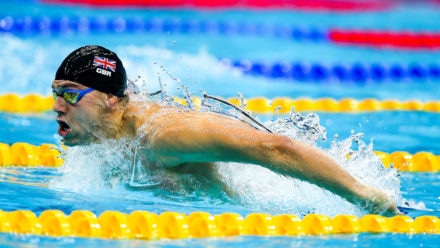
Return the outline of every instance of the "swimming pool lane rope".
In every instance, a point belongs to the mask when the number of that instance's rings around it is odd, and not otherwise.
[[[132,8],[188,8],[195,9],[199,8],[203,10],[210,9],[232,9],[236,8],[241,9],[245,8],[250,9],[268,10],[272,9],[279,10],[296,10],[319,11],[353,12],[382,11],[394,7],[393,3],[386,1],[370,1],[342,0],[335,1],[321,0],[308,1],[308,0],[245,0],[238,1],[222,0],[175,0],[171,1],[167,0],[114,0],[110,1],[96,0],[41,0],[42,2],[72,5],[72,4],[81,5],[89,5],[102,7],[125,8],[129,7]]]
[[[219,34],[227,36],[236,35],[248,35],[272,37],[289,39],[300,42],[328,42],[329,44],[346,45],[367,46],[375,48],[415,50],[440,50],[440,32],[424,30],[422,31],[373,30],[330,28],[326,30],[321,28],[307,28],[283,25],[243,22],[206,20],[169,18],[154,18],[114,16],[110,17],[102,16],[97,17],[77,16],[0,16],[0,33],[7,33],[19,35],[49,35],[72,34],[127,33],[179,33],[188,35],[203,34]]]
[[[245,235],[260,236],[292,236],[346,234],[371,233],[379,234],[388,233],[421,234],[440,234],[440,219],[435,216],[421,216],[414,218],[404,215],[399,215],[392,217],[384,217],[379,215],[369,214],[359,217],[351,215],[338,215],[331,217],[319,214],[308,214],[302,218],[289,214],[271,215],[263,213],[251,213],[244,217],[236,213],[225,213],[213,215],[207,212],[194,212],[187,214],[176,212],[163,212],[159,214],[141,210],[137,210],[128,214],[116,211],[104,211],[98,216],[87,210],[76,210],[68,215],[59,210],[50,209],[42,212],[37,216],[34,212],[27,210],[17,210],[8,212],[0,210],[0,232],[19,234],[26,234],[59,237],[71,237],[121,239],[141,239],[146,240],[169,239],[202,238],[212,237],[217,238]]]
[[[390,65],[375,63],[368,64],[364,63],[340,64],[326,64],[314,63],[292,62],[283,61],[270,63],[268,62],[252,61],[245,59],[238,59],[232,60],[225,58],[220,60],[221,63],[232,68],[236,68],[246,74],[254,76],[260,76],[278,79],[286,79],[301,82],[307,82],[315,84],[348,83],[362,84],[371,83],[400,82],[410,81],[421,82],[440,79],[440,65],[436,63],[428,64],[413,63],[407,64],[390,64]]]
[[[286,97],[279,97],[271,99],[263,97],[255,97],[242,100],[246,104],[243,109],[256,114],[287,114],[291,112],[292,108],[298,112],[310,112],[355,113],[366,112],[389,111],[415,111],[440,112],[440,101],[428,101],[424,102],[417,100],[409,100],[403,101],[391,99],[385,100],[380,100],[372,98],[368,98],[359,100],[351,98],[343,98],[339,100],[332,98],[322,98],[318,99],[302,98],[293,99]],[[39,112],[52,110],[54,102],[52,96],[44,96],[37,94],[29,94],[22,96],[15,93],[7,93],[0,96],[0,111],[6,112],[19,113]],[[226,101],[241,107],[242,99],[234,98],[230,98]],[[201,103],[201,99],[195,96],[192,100],[198,108]],[[184,99],[175,97],[175,100],[180,103],[187,104]]]
[[[34,145],[23,142],[17,142],[11,145],[0,143],[0,166],[13,166],[36,167],[58,167],[63,165],[64,161],[61,156],[61,148],[60,148],[54,144],[48,144]],[[393,167],[400,171],[409,172],[427,172],[436,173],[440,171],[440,156],[429,152],[420,152],[413,154],[411,154],[405,151],[396,151],[391,153],[387,153],[380,151],[375,151],[375,153],[382,161],[383,165],[387,168]]]

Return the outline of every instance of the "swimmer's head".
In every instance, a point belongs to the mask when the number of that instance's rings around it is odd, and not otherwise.
[[[111,94],[122,98],[127,87],[126,71],[119,57],[113,52],[101,46],[91,46],[89,45],[78,48],[66,57],[58,69],[55,76],[55,80],[66,80],[76,82],[88,87],[95,89],[102,92]]]

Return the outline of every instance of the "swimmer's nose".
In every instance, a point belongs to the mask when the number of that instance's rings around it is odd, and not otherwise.
[[[67,102],[62,97],[58,96],[55,98],[55,102],[53,107],[53,111],[54,111],[59,114],[62,114],[66,112],[66,106]]]

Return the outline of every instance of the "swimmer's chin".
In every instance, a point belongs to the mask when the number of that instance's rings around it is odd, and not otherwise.
[[[70,133],[70,134],[64,137],[62,137],[61,142],[62,145],[70,147],[79,146],[86,146],[94,144],[100,144],[107,139],[97,137],[92,135],[88,136],[87,135],[81,136],[76,135],[72,133]]]
[[[80,141],[76,139],[70,139],[66,137],[63,137],[61,141],[61,145],[70,147],[79,146],[86,146],[92,144],[92,142],[88,141]]]
[[[61,141],[61,145],[63,146],[72,147],[77,146],[79,146],[82,145],[77,143],[65,141],[63,138]]]

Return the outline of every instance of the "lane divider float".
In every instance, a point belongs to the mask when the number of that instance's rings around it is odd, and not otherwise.
[[[96,17],[78,16],[7,16],[0,16],[0,33],[10,33],[20,35],[74,34],[103,33],[138,33],[142,32],[163,33],[203,34],[242,35],[252,35],[292,39],[296,41],[328,42],[332,44],[345,45],[368,46],[378,49],[431,50],[440,50],[440,32],[425,30],[421,31],[373,30],[350,30],[339,28],[330,28],[326,29],[313,27],[306,28],[287,25],[225,21],[169,18],[147,18],[140,16],[131,17],[115,16],[100,16]]]
[[[403,48],[412,50],[415,49],[436,49],[440,48],[440,33],[434,32],[397,31],[381,30],[353,30],[333,29],[328,32],[329,40],[336,44],[365,45],[371,46],[377,48]]]
[[[21,113],[28,112],[42,112],[51,110],[54,104],[54,100],[52,96],[43,96],[39,94],[28,94],[21,96],[15,93],[7,93],[0,96],[0,111]]]
[[[279,97],[271,99],[263,97],[255,97],[246,99],[233,98],[225,99],[229,102],[240,107],[242,100],[245,104],[244,109],[256,114],[287,114],[293,109],[298,112],[328,112],[339,113],[343,112],[350,113],[388,111],[417,111],[440,112],[440,102],[432,100],[424,102],[417,100],[409,100],[403,101],[390,99],[386,100],[381,100],[370,98],[359,100],[351,98],[343,98],[339,100],[332,98],[322,98],[318,99],[304,98],[293,99],[288,97]],[[23,96],[13,93],[7,93],[0,96],[0,111],[14,113],[23,113],[48,111],[52,110],[54,100],[52,96],[44,96],[36,94],[30,94]],[[201,102],[201,98],[195,97],[191,99],[198,108]],[[177,97],[174,98],[177,102],[185,105],[187,100]]]
[[[63,161],[60,150],[62,149],[53,144],[48,144],[34,145],[23,142],[17,142],[11,145],[0,143],[0,166],[24,166],[33,167],[37,166],[56,167],[62,166]],[[375,154],[381,158],[383,164],[386,168],[393,167],[400,171],[409,172],[430,172],[435,173],[440,171],[440,156],[429,152],[419,152],[414,154],[404,151],[397,151],[390,153],[379,151],[375,151]]]
[[[59,210],[51,209],[43,211],[40,215],[28,210],[17,210],[9,212],[0,210],[0,232],[60,237],[104,238],[109,239],[141,239],[145,240],[199,238],[216,237],[214,238],[247,235],[270,236],[330,235],[335,234],[347,234],[370,233],[374,234],[393,233],[416,234],[440,234],[440,219],[435,216],[421,216],[414,218],[403,215],[391,217],[369,214],[359,217],[351,215],[337,215],[333,218],[322,214],[308,214],[301,219],[295,215],[288,214],[272,215],[261,213],[251,213],[244,217],[236,213],[225,213],[213,215],[207,212],[193,212],[187,215],[179,212],[163,212],[159,214],[141,210],[134,211],[129,214],[117,211],[104,211],[98,216],[87,210],[75,210],[69,216]]]
[[[436,63],[428,64],[411,63],[407,65],[397,64],[386,65],[375,63],[371,64],[355,63],[347,65],[339,64],[330,65],[315,63],[287,62],[278,62],[270,63],[246,60],[245,59],[239,60],[220,59],[221,63],[231,67],[236,68],[246,74],[256,76],[262,76],[270,78],[280,78],[293,80],[301,82],[307,82],[319,84],[324,83],[346,82],[351,83],[364,84],[370,82],[378,83],[383,82],[398,82],[408,80],[419,81],[436,80],[440,80],[440,65]]]
[[[57,146],[53,144],[49,144],[33,145],[28,143],[22,142],[17,142],[11,145],[0,143],[0,166],[23,166],[32,167],[36,166],[53,167],[58,167],[62,165],[64,161],[61,157],[61,153]]]
[[[152,8],[190,8],[213,9],[235,8],[260,9],[282,9],[315,11],[358,12],[375,11],[388,9],[394,5],[387,1],[382,1],[372,0],[366,1],[344,0],[333,1],[325,0],[316,0],[312,1],[304,0],[243,0],[239,1],[221,0],[152,0],[115,0],[111,1],[95,0],[41,0],[46,3],[69,4],[77,4],[90,6],[109,7],[109,6],[123,8],[123,7]]]
[[[100,33],[179,33],[191,35],[200,34],[247,35],[271,36],[296,40],[301,41],[328,41],[327,33],[321,29],[290,26],[264,24],[262,23],[252,23],[228,21],[216,21],[208,19],[151,18],[140,16],[129,17],[117,16],[105,17],[107,16],[94,16],[90,17],[84,16],[14,16],[6,15],[0,17],[0,33],[8,33],[20,35],[35,34],[47,35],[68,34],[73,33],[77,34]]]
[[[432,153],[423,151],[412,154],[406,151],[395,151],[391,153],[388,153],[380,151],[375,151],[374,153],[381,158],[383,165],[387,168],[391,167],[395,168],[400,171],[409,172],[431,172],[436,173],[440,171],[440,155],[436,155]]]
[[[367,112],[388,111],[415,111],[440,112],[440,102],[432,101],[422,102],[418,100],[409,100],[403,101],[391,99],[385,100],[380,100],[372,98],[369,98],[358,100],[351,98],[343,98],[339,100],[332,98],[321,98],[317,99],[303,98],[294,99],[286,97],[278,97],[273,99],[269,99],[262,97],[255,97],[253,98],[245,99],[245,109],[256,114],[287,114],[291,112],[292,108],[298,112],[312,112],[353,113]],[[228,101],[239,106],[241,101],[237,98],[230,98]]]

